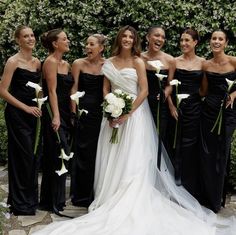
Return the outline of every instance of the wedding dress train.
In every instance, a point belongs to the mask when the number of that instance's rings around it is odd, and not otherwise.
[[[203,207],[182,187],[176,186],[173,177],[173,170],[163,146],[163,151],[160,172],[156,167],[158,140],[155,127],[146,99],[125,123],[120,126],[118,132],[119,141],[117,145],[109,143],[112,131],[107,120],[104,118],[102,122],[98,144],[96,163],[95,180],[94,186],[95,190],[95,199],[89,208],[89,213],[85,215],[71,220],[60,222],[55,222],[47,226],[42,230],[35,233],[35,235],[56,235],[60,234],[67,235],[173,235],[235,235],[235,221],[234,217],[225,219],[219,218],[212,212]],[[102,69],[104,74],[111,82],[112,90],[116,89],[120,89],[134,96],[138,94],[137,76],[135,68],[126,68],[119,70],[115,68],[111,61],[107,60]]]

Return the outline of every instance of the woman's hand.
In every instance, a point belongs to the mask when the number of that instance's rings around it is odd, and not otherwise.
[[[228,95],[226,103],[226,108],[228,108],[230,106],[232,110],[234,102],[236,94],[236,92],[234,92],[232,93],[229,95]]]
[[[172,118],[173,116],[175,120],[178,120],[178,113],[177,108],[173,105],[169,105],[170,112],[172,116]]]
[[[58,117],[53,117],[52,122],[52,127],[55,132],[58,131],[58,130],[60,126],[60,118]]]
[[[124,115],[123,115],[118,118],[109,120],[109,123],[110,127],[114,128],[115,127],[118,125],[120,125],[124,123],[130,116],[130,114],[126,114]]]
[[[32,115],[36,117],[40,117],[42,114],[41,110],[37,107],[33,106],[26,106],[25,112]]]

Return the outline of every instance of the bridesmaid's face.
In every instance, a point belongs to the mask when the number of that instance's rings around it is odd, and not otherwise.
[[[69,42],[70,42],[65,32],[60,32],[62,33],[59,33],[57,37],[57,41],[53,42],[53,43],[55,50],[61,51],[62,53],[70,51],[69,50]]]
[[[29,49],[33,49],[35,45],[35,41],[36,42],[34,34],[31,28],[26,28],[21,30],[19,38],[16,39],[16,40],[18,44],[21,48]]]
[[[124,50],[125,49],[131,50],[133,46],[134,42],[134,36],[132,32],[128,30],[126,30],[123,34],[121,40],[121,46]]]
[[[161,28],[155,28],[153,29],[152,29],[151,33],[148,34],[146,38],[147,38],[148,44],[148,46],[149,50],[156,51],[154,52],[160,51],[160,50],[163,46],[165,42],[165,31]]]
[[[197,44],[197,40],[193,40],[192,36],[190,34],[184,33],[181,35],[180,42],[180,46],[183,54],[188,53],[194,51]]]
[[[221,31],[215,31],[214,33],[213,31],[210,41],[210,45],[213,52],[219,52],[224,51],[224,50],[227,45],[227,41],[225,33]]]
[[[95,37],[92,36],[88,37],[85,48],[85,52],[86,52],[88,58],[92,59],[96,57],[101,55],[101,53],[104,49],[104,47],[100,44],[99,43],[98,39]]]

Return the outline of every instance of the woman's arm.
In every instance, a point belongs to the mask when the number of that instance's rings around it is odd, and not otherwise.
[[[169,64],[168,79],[168,83],[164,90],[165,98],[169,97],[171,94],[173,89],[171,85],[169,85],[169,82],[174,79],[174,76],[176,68],[176,62],[174,58],[170,58],[172,59],[169,59]]]
[[[11,57],[7,62],[5,66],[2,78],[0,84],[0,96],[10,104],[24,111],[37,117],[41,116],[41,110],[37,107],[33,106],[29,106],[20,101],[10,94],[8,90],[10,86],[12,79],[13,74],[17,67],[17,61],[15,60]]]
[[[58,65],[56,61],[50,58],[44,62],[43,69],[44,77],[46,80],[48,89],[49,99],[49,100],[53,115],[52,123],[52,127],[54,131],[57,131],[59,129],[60,125],[60,115],[58,106],[58,102],[56,90],[57,86],[57,67]]]

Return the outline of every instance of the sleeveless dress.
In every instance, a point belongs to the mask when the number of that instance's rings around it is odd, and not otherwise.
[[[201,99],[199,95],[199,90],[203,74],[202,70],[194,70],[190,71],[182,69],[177,68],[175,74],[175,79],[179,80],[182,84],[178,88],[178,94],[189,94],[190,96],[186,99],[182,100],[179,107],[178,129],[177,136],[177,140],[176,147],[174,153],[174,161],[175,174],[176,180],[186,188],[193,196],[198,197],[199,191],[199,166],[200,162],[199,153],[200,123],[201,105]]]
[[[148,97],[148,101],[153,118],[156,126],[159,121],[159,128],[160,133],[159,135],[169,155],[171,154],[172,150],[170,142],[170,136],[168,133],[170,126],[168,125],[171,118],[167,101],[164,101],[164,96],[163,92],[167,84],[167,77],[162,80],[164,81],[161,81],[161,90],[160,88],[157,76],[155,75],[157,71],[150,70],[146,70],[148,85],[148,90],[149,92]],[[167,75],[168,75],[168,70],[162,70],[161,69],[160,74]],[[158,105],[160,105],[159,118],[157,117],[157,113]],[[160,95],[160,100],[156,100],[158,95]]]
[[[36,124],[36,117],[23,111],[8,103],[5,110],[5,116],[8,133],[8,166],[9,188],[8,203],[10,206],[10,210],[16,215],[34,215],[38,204],[38,185],[37,181],[38,173],[38,158],[33,154],[34,147]],[[32,99],[35,98],[35,89],[25,85],[28,81],[36,83],[39,83],[41,74],[40,72],[33,72],[17,67],[13,75],[10,87],[10,93],[17,99],[29,106],[38,106]]]
[[[206,97],[203,105],[201,123],[201,170],[200,174],[202,178],[201,182],[202,186],[202,193],[201,197],[202,203],[211,209],[216,212],[220,210],[221,206],[225,179],[228,159],[229,161],[230,152],[231,138],[236,126],[236,107],[235,102],[232,110],[229,106],[226,110],[225,107],[225,101],[222,108],[222,125],[220,134],[217,133],[218,127],[212,132],[211,131],[219,113],[222,102],[226,100],[228,86],[225,79],[234,80],[236,79],[236,72],[231,72],[222,74],[211,72],[205,72],[208,80],[208,94]],[[236,90],[236,86],[233,86],[230,93]]]
[[[73,79],[71,75],[61,74],[57,74],[57,85],[56,94],[57,92],[58,105],[60,116],[60,120],[61,124],[58,132],[61,140],[61,144],[59,144],[57,139],[56,134],[52,128],[51,123],[51,119],[48,113],[46,106],[44,106],[43,113],[42,127],[43,141],[42,171],[42,178],[40,198],[40,209],[47,210],[62,210],[65,205],[65,190],[66,174],[59,176],[55,171],[61,169],[62,162],[60,158],[60,150],[62,147],[67,155],[70,153],[71,118],[70,115],[70,94],[73,83]],[[47,80],[43,79],[43,86],[44,96],[48,96],[48,91],[46,81]],[[67,160],[63,162],[67,165]],[[65,167],[68,169],[68,166]]]
[[[182,187],[177,187],[170,172],[167,168],[166,163],[168,159],[163,157],[160,171],[156,168],[157,146],[157,137],[156,128],[151,115],[147,100],[145,100],[135,111],[128,120],[119,127],[118,132],[118,144],[113,144],[109,142],[112,133],[112,129],[109,124],[106,118],[103,118],[98,142],[96,161],[95,180],[94,188],[95,190],[95,199],[89,208],[89,214],[67,221],[52,223],[40,231],[36,232],[35,235],[55,234],[72,235],[166,235],[213,235],[218,234],[233,235],[235,232],[232,227],[224,233],[216,233],[215,223],[219,222],[214,213],[202,208],[196,200]],[[138,93],[138,78],[135,68],[124,68],[120,70],[116,69],[108,59],[103,65],[102,70],[105,76],[110,80],[112,89],[120,89],[136,97]],[[227,220],[224,224],[231,223],[231,226],[236,225],[235,221]]]
[[[79,124],[77,128],[76,139],[74,140],[75,148],[75,154],[72,160],[71,185],[71,196],[73,205],[82,206],[88,207],[93,200],[93,187],[94,179],[95,163],[98,139],[102,117],[102,107],[101,105],[103,101],[103,75],[95,75],[81,72],[79,78],[79,91],[85,91],[85,95],[80,99],[79,104],[79,110],[84,109],[88,111],[88,115],[83,113],[79,120]]]

